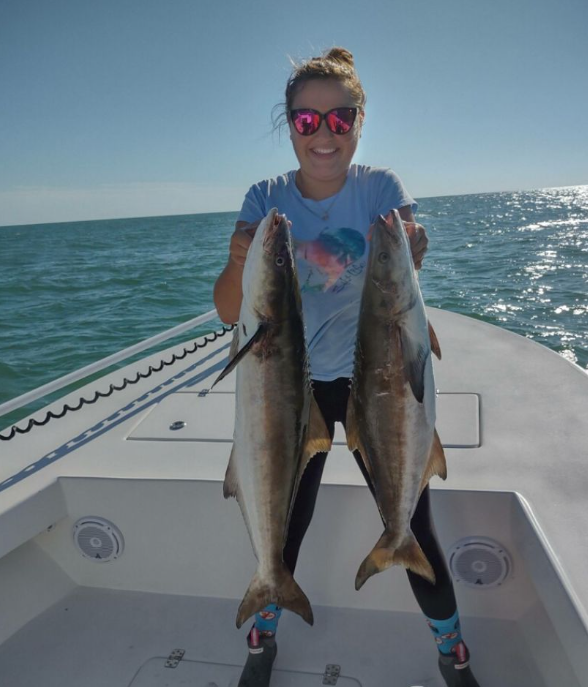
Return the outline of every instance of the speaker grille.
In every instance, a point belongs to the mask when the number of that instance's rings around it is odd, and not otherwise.
[[[471,587],[480,588],[491,588],[501,585],[507,578],[512,570],[512,562],[509,554],[499,542],[485,537],[468,537],[456,542],[449,551],[448,558],[450,569],[455,580]]]
[[[121,531],[111,522],[102,518],[91,516],[86,516],[75,523],[73,530],[74,543],[84,557],[98,563],[108,562],[117,559],[122,554],[124,547],[124,542]]]

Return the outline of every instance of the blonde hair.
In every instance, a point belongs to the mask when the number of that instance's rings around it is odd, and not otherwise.
[[[287,123],[294,98],[296,94],[306,82],[313,80],[320,80],[335,79],[347,88],[355,104],[361,112],[365,109],[366,95],[355,68],[353,56],[349,51],[341,47],[335,47],[318,57],[313,57],[306,61],[297,63],[292,60],[293,70],[287,82],[285,93],[285,102],[277,105],[274,109],[274,129],[279,129]]]

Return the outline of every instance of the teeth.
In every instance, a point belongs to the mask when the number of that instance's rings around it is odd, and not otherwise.
[[[335,152],[336,149],[314,149],[314,152],[321,154],[329,154]]]

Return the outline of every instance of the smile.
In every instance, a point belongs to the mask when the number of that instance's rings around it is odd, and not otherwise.
[[[333,153],[336,152],[336,149],[319,149],[315,148],[311,150],[316,154],[321,155],[328,155]]]

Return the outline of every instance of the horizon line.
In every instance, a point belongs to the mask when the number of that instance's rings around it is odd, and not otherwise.
[[[197,212],[148,215],[123,215],[114,217],[102,218],[90,218],[58,221],[38,222],[31,222],[11,224],[0,224],[0,229],[5,229],[17,227],[43,226],[92,222],[106,222],[122,220],[134,220],[156,218],[189,217],[193,216],[227,214],[237,214],[240,210],[218,210],[206,212]],[[420,196],[414,197],[417,202],[433,199],[456,197],[463,197],[481,195],[491,195],[505,193],[509,194],[518,193],[527,193],[535,191],[544,191],[570,189],[588,187],[588,184],[567,184],[569,185],[528,188],[519,188],[515,189],[474,192]]]

